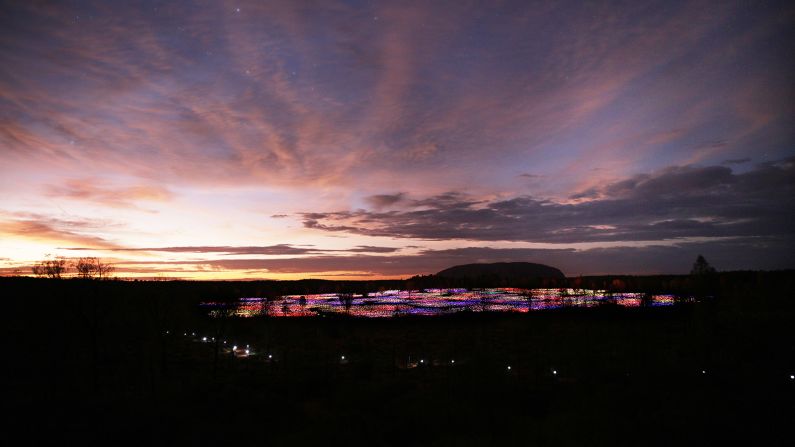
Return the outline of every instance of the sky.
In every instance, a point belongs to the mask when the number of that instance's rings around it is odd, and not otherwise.
[[[791,2],[711,1],[321,1],[0,1],[0,274],[29,274],[32,263],[49,257],[97,256],[114,264],[117,276],[204,279],[358,279],[403,278],[470,262],[526,261],[558,266],[566,275],[687,273],[700,253],[719,270],[795,268],[795,142],[793,78],[795,7]]]

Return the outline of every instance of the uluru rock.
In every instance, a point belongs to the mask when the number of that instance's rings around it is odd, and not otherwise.
[[[440,277],[453,278],[459,279],[464,278],[477,278],[486,276],[499,277],[505,279],[551,278],[565,278],[565,275],[557,268],[541,264],[526,262],[501,262],[497,263],[480,263],[460,265],[448,268],[435,274]]]

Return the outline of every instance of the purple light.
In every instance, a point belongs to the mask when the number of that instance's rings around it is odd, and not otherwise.
[[[393,290],[368,293],[367,297],[355,295],[347,308],[336,294],[284,295],[277,300],[281,305],[259,298],[241,298],[233,308],[229,309],[226,303],[202,303],[211,308],[210,315],[214,317],[228,316],[249,317],[265,315],[275,317],[300,317],[323,316],[330,314],[344,314],[356,317],[387,318],[404,315],[414,315],[429,316],[450,314],[463,311],[476,312],[488,311],[495,312],[526,312],[560,308],[565,306],[590,308],[605,304],[613,304],[625,307],[639,307],[643,305],[660,306],[673,306],[675,302],[692,300],[692,298],[669,295],[650,295],[633,292],[611,293],[604,290],[576,289],[540,289],[489,288],[485,289],[434,289],[405,291]]]

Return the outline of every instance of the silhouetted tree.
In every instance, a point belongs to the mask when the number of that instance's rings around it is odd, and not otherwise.
[[[74,261],[73,265],[77,271],[79,277],[86,279],[91,278],[96,270],[96,262],[97,258],[86,257],[82,257]]]
[[[701,276],[710,275],[716,273],[715,268],[710,265],[702,255],[698,255],[697,259],[693,265],[692,269],[690,274],[694,276]]]
[[[341,304],[344,306],[346,314],[350,312],[350,309],[352,305],[353,299],[353,294],[351,293],[340,293],[339,295],[338,293],[338,298]]]
[[[114,271],[114,267],[95,257],[81,257],[74,261],[72,264],[77,271],[79,277],[86,279],[96,278],[99,279],[106,279]]]
[[[644,292],[641,298],[641,307],[651,307],[653,304],[653,295],[648,292]]]
[[[702,255],[699,255],[696,260],[691,271],[692,280],[691,287],[697,296],[702,298],[708,295],[711,295],[715,285],[716,269],[710,265]]]
[[[304,312],[307,304],[307,301],[306,296],[301,295],[298,301],[302,313]]]
[[[96,261],[96,271],[95,271],[97,279],[106,279],[110,277],[115,270],[115,267],[102,261],[98,259]]]
[[[60,258],[54,259],[46,259],[39,262],[32,267],[32,273],[37,276],[43,277],[47,277],[55,279],[60,279],[67,270],[67,260]]]
[[[519,293],[524,299],[527,303],[528,307],[528,313],[529,315],[532,310],[532,291],[528,289],[526,289]]]

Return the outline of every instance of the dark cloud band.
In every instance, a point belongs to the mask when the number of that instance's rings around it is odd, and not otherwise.
[[[559,203],[523,195],[508,200],[484,201],[470,200],[460,194],[451,193],[410,202],[399,210],[363,210],[303,214],[304,227],[331,232],[343,232],[373,236],[436,240],[461,239],[471,240],[569,243],[623,241],[651,241],[697,237],[780,236],[793,234],[795,228],[791,224],[795,219],[795,157],[780,161],[763,164],[746,173],[735,173],[726,166],[687,167],[671,167],[649,174],[642,174],[573,195],[571,203]]]

